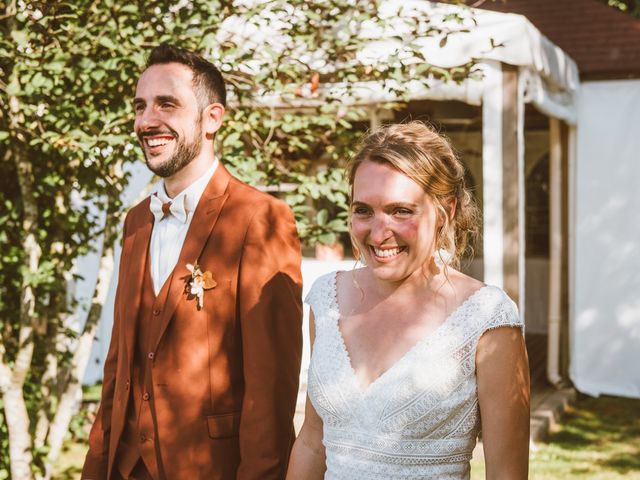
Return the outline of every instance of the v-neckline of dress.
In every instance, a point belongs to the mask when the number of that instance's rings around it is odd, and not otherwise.
[[[361,396],[366,396],[375,386],[379,384],[392,373],[409,357],[422,346],[431,342],[444,330],[444,327],[449,325],[455,317],[482,292],[490,286],[485,284],[477,289],[467,297],[445,318],[443,322],[425,336],[421,338],[404,352],[401,356],[379,375],[366,386],[361,385],[359,381],[351,360],[350,354],[346,346],[339,323],[342,317],[337,295],[337,276],[339,272],[335,271],[332,278],[331,285],[331,294],[330,298],[332,303],[331,307],[336,312],[334,325],[343,359],[347,366],[351,376],[354,387]]]

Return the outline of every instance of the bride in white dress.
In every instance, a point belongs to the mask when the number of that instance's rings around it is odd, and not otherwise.
[[[469,478],[469,461],[481,428],[487,479],[527,479],[529,426],[529,390],[528,367],[521,323],[514,303],[498,287],[488,286],[454,269],[471,233],[476,229],[477,215],[469,193],[464,186],[464,168],[445,139],[420,122],[384,127],[368,135],[349,167],[351,191],[350,231],[356,252],[365,267],[326,275],[315,282],[306,300],[312,308],[310,337],[312,346],[305,420],[292,451],[287,480],[461,479]]]

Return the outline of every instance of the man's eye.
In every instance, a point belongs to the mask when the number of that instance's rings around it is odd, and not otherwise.
[[[168,102],[164,102],[166,103],[161,104],[161,108],[165,109],[169,109],[174,108],[174,104]]]
[[[134,111],[137,113],[142,112],[144,109],[144,105],[140,104],[136,104],[135,106],[134,104]]]

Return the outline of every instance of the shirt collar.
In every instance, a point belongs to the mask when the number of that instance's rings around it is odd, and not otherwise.
[[[172,199],[167,194],[164,187],[164,179],[157,182],[152,189],[152,195],[157,195],[162,202],[175,201],[181,201],[181,197],[184,197],[185,209],[188,213],[194,211],[206,187],[216,170],[219,164],[219,160],[216,156],[213,163],[206,172]]]

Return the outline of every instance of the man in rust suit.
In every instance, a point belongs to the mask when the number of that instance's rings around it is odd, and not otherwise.
[[[106,362],[101,404],[90,435],[90,446],[82,472],[82,479],[262,480],[283,478],[294,436],[293,423],[301,355],[301,298],[300,249],[293,217],[287,205],[238,181],[224,168],[214,150],[213,140],[222,123],[225,109],[225,86],[220,72],[210,63],[193,53],[163,44],[152,51],[137,86],[134,104],[136,129],[148,167],[161,178],[150,196],[128,212],[125,223],[112,337]]]

